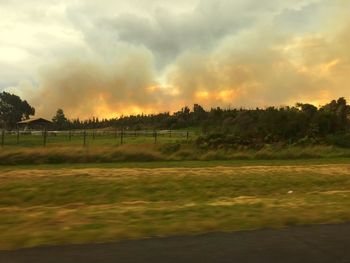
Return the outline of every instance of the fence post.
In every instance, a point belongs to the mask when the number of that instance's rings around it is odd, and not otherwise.
[[[18,128],[17,130],[17,138],[16,141],[18,145],[19,143],[20,132]]]
[[[2,130],[1,135],[1,147],[4,147],[5,134],[5,130]]]
[[[95,130],[93,130],[92,137],[94,141],[95,138]]]
[[[154,142],[156,145],[157,141],[157,132],[155,129],[154,134]]]
[[[189,132],[187,130],[186,137],[187,142],[189,139]]]
[[[84,130],[83,133],[83,145],[85,148],[86,144],[86,130]]]
[[[123,144],[123,140],[124,134],[123,135],[124,132],[123,127],[120,132],[120,144],[122,145]]]
[[[72,135],[71,130],[69,130],[69,141],[71,141],[71,137]]]
[[[115,129],[114,134],[114,138],[117,139],[117,129]]]
[[[47,132],[46,127],[43,132],[43,145],[45,148],[46,144],[47,136]]]
[[[172,135],[172,130],[170,128],[169,132],[169,136],[171,139]]]

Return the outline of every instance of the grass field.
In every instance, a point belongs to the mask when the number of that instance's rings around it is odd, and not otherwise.
[[[121,144],[141,144],[164,143],[173,143],[182,142],[196,138],[198,134],[193,131],[188,131],[188,139],[187,136],[187,131],[157,131],[156,139],[154,135],[154,131],[126,131],[121,138],[121,134],[120,131],[99,131],[87,130],[85,133],[85,145],[84,142],[84,131],[70,131],[48,132],[45,141],[46,147],[66,147],[75,146],[73,147],[82,146],[117,146]],[[21,132],[18,137],[16,132],[8,133],[10,132],[5,133],[4,140],[4,146],[9,148],[38,147],[42,147],[44,144],[44,139],[43,132],[38,131],[31,134],[28,134]]]
[[[0,168],[0,249],[10,249],[41,245],[113,241],[128,238],[198,233],[212,231],[230,231],[268,227],[281,227],[298,224],[331,223],[350,221],[350,159],[321,159],[319,160],[251,161],[175,162],[138,163],[138,169],[133,163],[113,164],[92,164],[85,166],[54,165],[13,167],[9,166]]]

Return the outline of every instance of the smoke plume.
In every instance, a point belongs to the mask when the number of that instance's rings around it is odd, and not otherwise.
[[[37,110],[37,115],[51,117],[58,108],[62,108],[69,117],[113,117],[127,114],[152,113],[177,110],[182,107],[198,103],[206,107],[261,107],[273,105],[290,105],[296,102],[308,102],[320,105],[331,99],[343,96],[350,98],[349,80],[350,64],[350,25],[347,12],[350,7],[350,2],[335,0],[331,4],[326,0],[304,1],[270,1],[266,7],[256,0],[242,1],[209,0],[202,1],[185,11],[175,11],[153,4],[152,14],[124,13],[104,17],[93,15],[93,6],[86,7],[78,6],[67,8],[67,17],[84,38],[84,53],[76,56],[68,52],[66,56],[43,63],[35,82],[23,82],[13,89],[21,93]],[[86,16],[80,15],[86,12]]]

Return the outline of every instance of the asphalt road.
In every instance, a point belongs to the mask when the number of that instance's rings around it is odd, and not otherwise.
[[[11,251],[0,251],[0,263],[110,263],[139,262],[165,263],[180,262],[213,262],[217,263],[224,262],[236,262],[240,263],[249,262],[261,262],[310,263],[314,262],[321,263],[325,262],[329,263],[350,262],[350,224],[341,224],[339,225],[325,225],[296,227],[280,230],[267,229],[263,230],[228,233],[212,233],[194,236],[183,236],[163,238],[154,238],[139,240],[130,240],[116,243],[100,244],[74,245],[47,247],[41,247]]]

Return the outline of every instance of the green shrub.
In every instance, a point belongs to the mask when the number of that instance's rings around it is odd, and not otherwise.
[[[180,150],[181,146],[181,144],[177,143],[166,143],[168,144],[164,144],[159,147],[161,148],[159,148],[162,153],[167,154],[172,154]]]
[[[350,134],[348,133],[345,134],[343,133],[341,134],[330,135],[326,137],[326,141],[330,144],[340,147],[345,148],[350,148]]]

